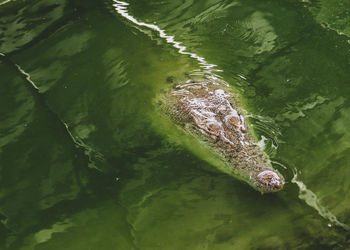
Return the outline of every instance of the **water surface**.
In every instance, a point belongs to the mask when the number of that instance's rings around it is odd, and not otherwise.
[[[261,1],[257,0],[231,1],[208,0],[120,1],[11,0],[0,2],[0,234],[0,246],[4,249],[299,249],[346,249],[350,247],[350,193],[350,135],[347,129],[350,124],[350,34],[348,1],[296,1]],[[187,73],[212,75],[224,79],[240,97],[258,136],[279,171],[283,173],[287,181],[284,191],[271,195],[261,195],[246,184],[219,172],[205,160],[205,155],[195,154],[185,146],[164,135],[152,101],[168,84],[166,79],[182,80]]]

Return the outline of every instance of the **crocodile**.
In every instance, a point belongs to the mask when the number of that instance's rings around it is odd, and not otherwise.
[[[206,144],[208,148],[223,159],[226,167],[225,172],[246,182],[254,188],[262,193],[270,193],[282,190],[284,185],[284,177],[276,170],[272,166],[268,156],[258,144],[251,128],[247,123],[243,112],[237,98],[230,93],[229,85],[224,81],[220,79],[205,79],[190,79],[181,83],[172,83],[172,87],[164,92],[158,102],[160,108],[173,122],[185,132],[190,134],[202,143]]]

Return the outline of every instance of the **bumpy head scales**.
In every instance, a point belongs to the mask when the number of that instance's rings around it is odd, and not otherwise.
[[[258,145],[252,133],[248,129],[243,113],[237,101],[227,88],[228,84],[219,80],[197,79],[192,79],[181,84],[177,84],[171,91],[167,93],[164,99],[166,113],[168,113],[174,122],[185,128],[185,131],[190,133],[206,144],[225,159],[228,167],[225,171],[246,181],[256,189],[263,193],[277,192],[283,188],[284,182],[283,178],[278,172],[272,168],[267,156]]]
[[[280,191],[282,189],[283,189],[284,184],[284,180],[283,178],[278,172],[270,170],[265,170],[260,172],[254,177],[253,178],[253,185],[262,192],[264,193],[268,193]]]

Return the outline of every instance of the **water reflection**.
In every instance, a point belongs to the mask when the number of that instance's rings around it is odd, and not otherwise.
[[[180,54],[188,55],[193,58],[197,60],[200,66],[205,69],[204,73],[207,73],[209,76],[214,77],[213,72],[218,72],[222,71],[214,68],[217,66],[213,64],[209,64],[203,57],[201,57],[194,53],[188,52],[186,46],[180,44],[182,43],[174,40],[175,38],[174,36],[168,35],[164,32],[166,31],[161,29],[156,25],[137,21],[134,17],[129,14],[128,11],[127,7],[129,4],[124,2],[115,0],[115,2],[114,6],[116,10],[119,14],[139,27],[145,27],[153,30],[157,32],[161,38],[164,38],[167,42],[173,46],[178,50]]]
[[[27,90],[23,84],[22,79],[18,76],[13,68],[6,63],[5,57],[0,57],[0,70],[3,72],[7,72],[6,76],[3,76],[2,79],[3,84],[0,86],[1,100],[1,113],[0,138],[0,152],[4,150],[4,146],[11,143],[17,141],[20,136],[26,129],[29,123],[31,123],[33,119],[33,111],[35,103],[32,97],[28,94]],[[7,105],[11,105],[13,109],[12,112],[6,109]],[[12,93],[11,97],[6,94],[8,93]]]
[[[304,6],[310,10],[310,11],[314,16],[315,20],[324,28],[332,30],[336,32],[340,35],[344,35],[350,38],[350,28],[349,24],[350,18],[350,6],[349,1],[343,0],[320,0],[316,1],[307,2]]]
[[[64,10],[67,4],[65,0],[38,0],[30,3],[29,5],[27,1],[22,2],[18,1],[7,1],[2,3],[3,7],[0,10],[1,19],[0,26],[0,51],[4,53],[10,53],[22,48],[22,47],[31,42],[46,30],[57,22],[64,14]]]

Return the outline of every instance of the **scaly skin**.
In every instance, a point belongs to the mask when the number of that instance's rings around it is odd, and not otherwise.
[[[171,91],[166,92],[161,100],[161,108],[168,114],[172,120],[201,141],[206,143],[212,150],[221,155],[228,164],[229,170],[232,174],[245,181],[259,191],[263,193],[275,192],[281,190],[284,184],[284,178],[272,167],[268,157],[257,144],[254,137],[246,125],[244,117],[240,111],[237,103],[233,97],[228,91],[228,84],[220,80],[211,80],[205,79],[197,80],[191,79],[182,84],[175,85]]]

